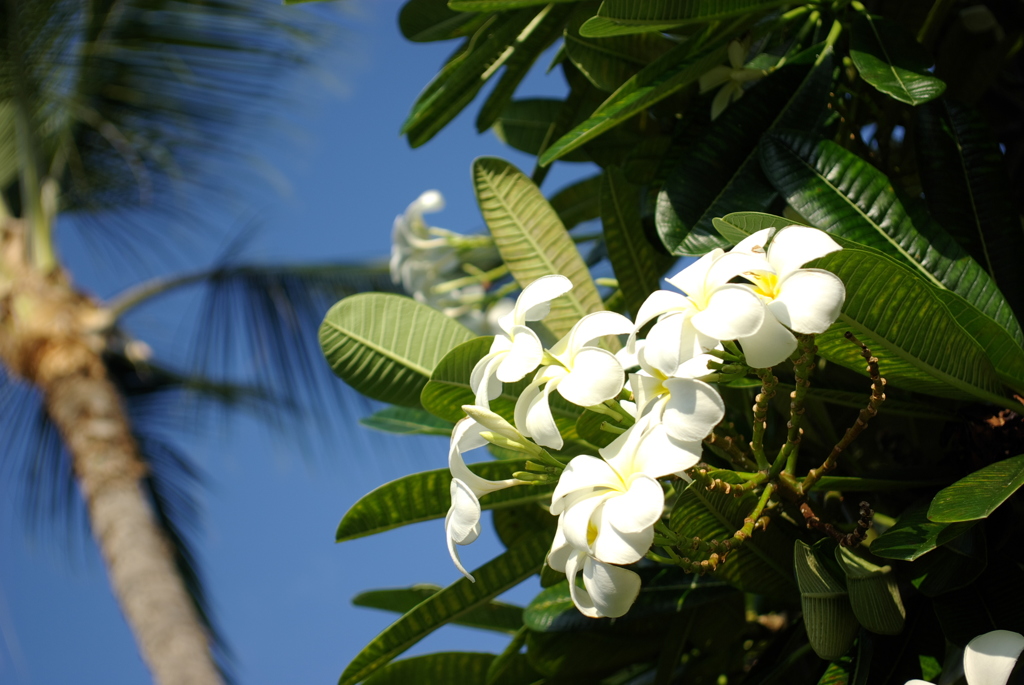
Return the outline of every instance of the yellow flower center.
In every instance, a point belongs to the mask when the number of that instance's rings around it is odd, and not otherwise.
[[[779,294],[779,283],[777,274],[766,272],[746,272],[742,276],[750,281],[754,286],[755,293],[768,299],[773,300],[777,298]]]
[[[598,533],[598,529],[592,520],[588,521],[587,532],[587,545],[592,546],[596,540]]]

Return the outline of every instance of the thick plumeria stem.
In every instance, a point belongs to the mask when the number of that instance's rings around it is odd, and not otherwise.
[[[733,429],[732,425],[723,423],[716,427],[708,437],[704,439],[704,444],[737,467],[747,469],[757,468],[751,455],[746,452],[743,438]]]
[[[837,466],[839,456],[866,427],[871,418],[876,415],[879,407],[885,399],[884,389],[886,380],[879,375],[878,359],[872,355],[869,349],[849,331],[845,335],[850,340],[860,346],[862,355],[867,363],[867,370],[872,382],[871,396],[866,407],[860,411],[855,423],[846,432],[841,440],[837,443],[821,466],[810,471],[798,488],[798,495],[803,497],[819,479]]]
[[[753,423],[752,438],[750,445],[759,470],[769,470],[769,465],[764,448],[763,441],[769,404],[775,393],[775,387],[779,381],[772,373],[772,369],[756,369],[757,374],[762,380],[762,391],[756,396],[753,408]]]
[[[804,416],[804,404],[810,384],[809,379],[817,349],[812,335],[798,335],[798,348],[793,358],[795,381],[795,388],[790,394],[790,417],[787,427],[786,441],[780,449],[770,474],[774,478],[784,469],[789,473],[794,473],[802,434],[801,424]]]

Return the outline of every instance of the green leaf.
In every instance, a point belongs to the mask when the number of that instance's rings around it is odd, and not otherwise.
[[[743,14],[755,14],[767,11],[788,3],[784,0],[604,0],[599,8],[597,16],[606,18],[620,24],[633,25],[644,25],[656,27],[669,27],[683,24],[708,22]]]
[[[886,531],[871,543],[870,550],[874,555],[884,558],[908,561],[913,561],[958,536],[975,524],[970,522],[949,524],[932,522],[927,517],[929,502],[921,501],[907,508],[900,517],[896,524]]]
[[[600,191],[603,181],[603,175],[597,174],[567,186],[555,194],[550,200],[551,204],[568,230],[581,223],[600,218]]]
[[[512,46],[513,53],[503,61],[504,73],[480,109],[476,123],[477,130],[482,133],[492,126],[510,102],[516,89],[536,60],[562,33],[564,24],[572,8],[547,4],[516,38]]]
[[[976,520],[986,518],[1019,489],[1024,483],[1024,454],[988,465],[938,492],[933,499],[928,511],[928,519],[941,523],[947,523]]]
[[[351,600],[355,606],[374,608],[404,614],[442,589],[438,585],[420,584],[407,588],[380,589],[360,593]],[[523,626],[523,607],[492,601],[482,605],[453,622],[460,625],[512,634],[517,632]]]
[[[761,147],[762,164],[767,175],[793,208],[812,224],[833,234],[879,250],[912,267],[934,285],[955,292],[1006,329],[1015,340],[1022,341],[1024,337],[1011,309],[991,278],[949,234],[929,216],[921,204],[902,198],[888,178],[869,163],[830,141],[797,131],[786,131],[766,135]]]
[[[782,598],[793,598],[797,590],[794,580],[792,562],[792,541],[784,532],[784,526],[775,525],[757,532],[740,547],[730,553],[726,561],[716,572],[716,577],[726,580],[742,591]],[[698,537],[708,540],[723,540],[731,538],[744,524],[744,519],[754,507],[756,498],[749,494],[739,498],[719,491],[710,491],[694,481],[679,496],[670,515],[670,527],[684,538]],[[729,475],[722,473],[723,480]]]
[[[918,129],[916,150],[922,185],[930,212],[991,275],[1016,312],[1024,312],[1024,271],[1019,266],[1019,255],[1024,254],[1024,237],[1015,208],[1004,159],[994,136],[980,111],[944,98],[916,109]]]
[[[336,531],[336,542],[342,542],[383,532],[410,524],[444,517],[450,506],[450,491],[451,475],[448,469],[440,469],[405,476],[378,487],[358,500],[343,517]],[[507,488],[480,498],[483,510],[510,507],[548,499],[553,489],[553,485],[532,485]],[[523,470],[525,461],[504,460],[469,465],[473,472],[490,480],[501,480],[511,478],[514,472]]]
[[[472,340],[456,348],[439,362],[430,380],[423,389],[420,397],[424,407],[433,414],[445,420],[455,422],[465,416],[461,406],[475,403],[475,396],[469,384],[470,374],[477,361],[488,352],[493,338],[489,336]],[[572,440],[578,438],[574,427],[582,409],[568,402],[557,393],[552,393],[548,401],[556,423],[565,439]],[[514,424],[514,407],[519,396],[529,383],[529,377],[515,383],[503,384],[502,393],[490,402],[490,409]]]
[[[987,567],[989,558],[987,538],[984,525],[970,528],[918,562],[911,570],[917,575],[924,571],[924,578],[916,585],[921,594],[928,597],[937,597],[965,587],[974,581]]]
[[[538,5],[578,2],[580,0],[448,0],[447,6],[451,9],[466,12],[503,11]]]
[[[399,12],[399,28],[405,38],[411,41],[424,42],[447,40],[473,34],[489,17],[485,15],[475,15],[470,13],[458,12],[449,9],[445,0],[408,0]]]
[[[516,149],[535,156],[539,155],[548,143],[564,105],[561,100],[540,98],[509,101],[494,124],[495,135],[503,142]],[[564,161],[589,161],[589,157],[581,150],[565,156]],[[550,201],[555,207],[555,197]],[[566,227],[572,226],[566,221]]]
[[[533,182],[509,162],[494,157],[480,157],[473,162],[473,173],[477,200],[501,256],[521,288],[545,275],[560,274],[572,281],[574,289],[551,303],[551,311],[543,322],[556,337],[563,337],[582,316],[603,309],[602,302],[584,261],[557,214]]]
[[[676,27],[675,23],[663,24],[629,25],[621,24],[605,17],[594,16],[585,21],[579,28],[579,32],[582,37],[600,39],[639,34],[659,32],[670,30]]]
[[[359,653],[340,676],[339,685],[354,685],[366,678],[423,638],[441,626],[457,619],[479,607],[488,603],[498,595],[539,572],[551,542],[549,535],[525,535],[504,553],[473,572],[475,583],[463,578],[426,599],[387,628]]]
[[[885,635],[897,635],[902,632],[905,623],[906,613],[895,577],[890,565],[879,567],[847,548],[837,547],[835,551],[836,558],[842,566],[845,573],[850,602],[858,622],[865,628],[874,633]]]
[[[419,395],[437,362],[452,348],[474,337],[472,332],[441,312],[407,297],[385,293],[362,293],[345,298],[337,303],[327,312],[319,331],[320,346],[333,372],[360,393],[377,400],[410,407],[419,407]]]
[[[626,301],[626,307],[634,316],[649,295],[660,287],[660,278],[675,260],[670,256],[658,251],[647,238],[641,218],[641,190],[627,181],[621,170],[616,167],[609,167],[605,171],[601,192],[601,210],[605,241],[613,270]]]
[[[539,159],[539,164],[544,166],[561,157],[681,89],[697,81],[702,74],[725,60],[728,39],[721,36],[696,49],[691,41],[684,42],[644,68],[620,87],[583,122],[557,140]]]
[[[830,566],[835,561],[824,556],[832,550],[814,549],[799,540],[794,545],[794,565],[801,596],[801,605],[809,642],[816,653],[825,660],[834,661],[846,655],[853,643],[859,626],[850,604],[849,597],[841,578],[836,576]]]
[[[541,675],[534,670],[530,665],[526,655],[521,653],[528,632],[524,625],[515,635],[503,652],[491,663],[487,674],[486,685],[532,685],[541,682]]]
[[[694,135],[679,163],[668,176],[658,196],[655,223],[663,244],[672,254],[697,256],[726,245],[715,233],[712,223],[715,218],[737,210],[767,209],[777,195],[761,170],[757,152],[760,139],[765,132],[776,128],[813,129],[820,118],[831,87],[833,65],[832,54],[830,50],[822,54],[821,63],[812,68],[792,63],[765,79],[728,108],[706,131]]]
[[[414,683],[421,685],[456,683],[463,685],[485,685],[487,670],[496,657],[492,654],[465,652],[442,652],[413,657],[388,664],[365,680],[363,685],[407,685]]]
[[[583,6],[574,13],[565,29],[565,50],[568,57],[586,78],[598,88],[607,92],[612,92],[643,68],[671,49],[675,43],[657,32],[600,38],[581,36],[578,29],[588,16],[587,7]]]
[[[844,282],[847,295],[843,311],[834,325],[816,337],[819,353],[824,358],[866,374],[861,350],[844,336],[848,330],[870,348],[879,361],[880,372],[892,385],[943,397],[974,398],[1003,406],[1011,405],[983,348],[957,322],[936,291],[913,270],[879,252],[844,244],[844,249],[812,262],[813,266],[833,272]]]
[[[604,447],[611,443],[618,436],[614,432],[603,430],[605,424],[622,429],[629,428],[624,424],[624,420],[617,420],[607,415],[585,409],[580,415],[576,424],[576,431],[579,436],[590,443],[600,448]]]
[[[425,410],[403,407],[388,407],[368,417],[360,418],[359,423],[367,427],[384,432],[406,435],[417,434],[450,436],[454,423],[440,419]]]
[[[401,129],[401,133],[407,135],[411,147],[423,145],[461,112],[472,100],[489,78],[515,54],[514,44],[520,33],[528,27],[537,15],[536,9],[523,9],[504,15],[496,15],[477,30],[460,51],[456,53],[421,93]]]
[[[923,46],[918,43],[910,32],[897,22],[862,12],[852,23],[850,41],[850,55],[862,78],[878,90],[908,105],[919,105],[943,94],[946,84],[928,71],[934,61]]]

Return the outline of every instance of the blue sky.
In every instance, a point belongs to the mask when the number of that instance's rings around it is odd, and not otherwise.
[[[206,439],[185,439],[181,445],[205,473],[204,514],[199,550],[215,612],[233,650],[240,684],[333,683],[351,658],[395,617],[390,614],[350,606],[350,597],[361,590],[426,583],[447,585],[459,577],[447,555],[441,521],[428,522],[372,538],[334,545],[333,532],[342,515],[359,496],[384,482],[413,471],[444,467],[447,443],[443,438],[338,440],[317,454],[305,454],[292,440],[271,437],[252,420],[242,418],[212,429]],[[237,201],[220,209],[228,222],[257,217],[262,230],[245,252],[251,262],[382,259],[387,256],[392,219],[423,191],[435,187],[447,197],[448,209],[431,217],[434,224],[466,233],[483,230],[470,183],[470,162],[478,155],[500,155],[529,170],[533,159],[504,148],[491,133],[475,134],[475,105],[426,146],[413,151],[397,133],[409,107],[455,44],[408,44],[397,31],[398,0],[354,0],[346,3],[335,47],[324,51],[313,72],[292,81],[292,106],[280,112],[280,125],[262,130],[249,151],[274,172],[251,184]],[[13,482],[0,480],[0,683],[20,685],[58,683],[140,683],[149,680],[111,593],[92,541],[84,539],[71,550],[48,534],[29,535],[13,500]],[[198,300],[195,291],[158,301],[129,319],[134,330],[164,357],[177,357],[197,322],[188,318]],[[106,297],[127,284],[126,275],[90,266],[70,230],[60,244],[79,284]],[[409,654],[442,649],[501,651],[505,637],[445,626]],[[543,77],[544,61],[520,91],[526,95],[560,94],[565,86],[559,73]],[[464,554],[468,567],[478,566],[499,551],[492,534],[486,533]],[[543,187],[549,195],[570,180],[593,172],[580,165],[561,165],[550,174]],[[533,591],[536,580],[513,596],[523,602]],[[238,162],[210,173],[243,173]]]

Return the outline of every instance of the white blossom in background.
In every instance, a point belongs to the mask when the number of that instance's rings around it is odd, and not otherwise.
[[[463,453],[488,444],[481,432],[491,431],[513,440],[525,442],[523,437],[501,417],[486,410],[480,410],[473,413],[484,422],[467,417],[456,423],[451,438],[449,452],[449,466],[453,479],[450,486],[451,504],[445,520],[447,543],[452,560],[461,573],[473,582],[473,577],[461,564],[456,545],[468,545],[476,540],[481,530],[480,521],[482,511],[479,498],[486,494],[525,483],[514,478],[497,481],[491,481],[475,474],[468,468],[463,458]]]
[[[1024,651],[1024,636],[1014,632],[1003,630],[996,630],[976,637],[969,642],[964,651],[963,662],[963,670],[968,685],[1007,685],[1019,655]],[[908,681],[906,685],[931,685],[925,681],[917,679]]]
[[[779,229],[764,229],[751,235],[736,245],[729,254],[745,254],[761,263],[751,262],[741,275],[752,283],[749,287],[765,304],[766,314],[761,327],[751,335],[738,337],[748,364],[758,368],[773,366],[788,358],[796,348],[796,339],[790,331],[806,334],[823,333],[838,317],[845,300],[845,285],[836,275],[823,269],[804,269],[802,264],[842,249],[827,233],[815,228],[794,225]]]
[[[729,104],[739,99],[744,94],[744,84],[764,77],[767,73],[762,70],[745,68],[744,64],[747,48],[744,44],[734,40],[728,46],[728,54],[729,66],[721,65],[713,68],[699,78],[700,92],[703,93],[721,86],[712,103],[711,114],[711,120],[716,119],[726,108]]]
[[[568,278],[558,275],[548,275],[533,281],[523,289],[512,309],[498,320],[500,332],[496,334],[488,354],[478,361],[471,373],[470,385],[475,395],[477,406],[488,407],[490,400],[496,398],[501,392],[502,383],[509,383],[518,381],[537,368],[543,360],[544,348],[537,334],[525,324],[530,321],[539,321],[549,314],[551,301],[572,289],[572,283]]]
[[[431,289],[458,266],[457,250],[444,236],[431,236],[431,230],[424,221],[423,214],[440,212],[445,206],[444,199],[439,191],[431,190],[425,192],[409,205],[403,214],[397,216],[393,224],[391,257],[389,264],[392,281],[396,284],[401,284],[404,290],[418,301],[429,304]]]
[[[654,318],[659,317],[647,339],[673,340],[675,330],[682,331],[683,322],[690,321],[695,332],[693,340],[683,337],[678,338],[680,359],[690,359],[693,344],[698,344],[704,349],[710,349],[719,342],[753,334],[761,327],[765,314],[763,305],[749,287],[728,282],[745,271],[761,266],[763,261],[758,257],[736,253],[726,254],[721,248],[716,248],[667,280],[686,295],[666,290],[654,291],[640,307],[629,346],[634,346],[636,333]],[[658,331],[659,327],[667,327],[667,331]]]
[[[616,355],[606,350],[589,344],[599,338],[610,335],[624,335],[633,331],[633,323],[627,318],[614,312],[602,311],[586,315],[559,341],[548,351],[547,358],[552,362],[540,369],[530,384],[521,394],[515,407],[515,425],[521,432],[543,446],[561,450],[563,440],[550,410],[549,395],[556,390],[567,400],[582,407],[597,405],[618,395],[625,382],[624,371]]]

